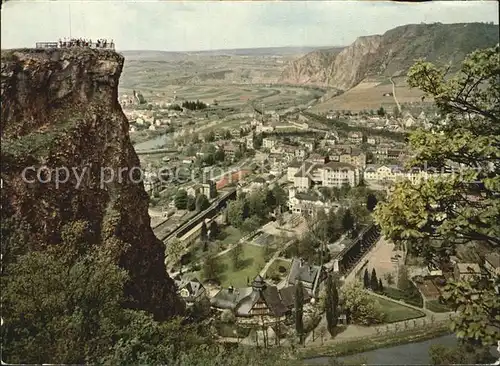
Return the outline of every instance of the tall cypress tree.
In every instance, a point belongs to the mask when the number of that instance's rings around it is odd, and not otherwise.
[[[369,288],[370,286],[370,279],[369,274],[367,269],[366,267],[364,273],[363,282],[364,288]]]
[[[200,235],[200,240],[201,238],[202,243],[204,243],[208,241],[208,229],[204,220],[202,223]]]
[[[374,267],[372,270],[370,281],[370,288],[374,291],[378,291],[378,280],[375,269]]]
[[[337,283],[330,274],[327,279],[326,288],[325,309],[328,329],[329,333],[333,336],[336,327],[338,323],[339,309],[339,296],[337,287]]]
[[[301,283],[300,280],[296,286],[295,297],[295,325],[296,331],[299,336],[300,344],[302,344],[303,340],[304,327],[303,320],[303,313],[304,297],[302,281]]]
[[[384,290],[383,283],[382,285],[382,281],[379,277],[378,284],[378,291],[382,293]]]

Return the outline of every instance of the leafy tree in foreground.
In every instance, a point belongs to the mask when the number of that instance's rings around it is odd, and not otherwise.
[[[466,345],[462,345],[454,347],[448,347],[438,344],[434,344],[429,348],[429,353],[431,364],[436,365],[466,364],[490,364],[496,360],[491,354],[487,348],[482,347],[478,348],[474,348]]]
[[[200,303],[203,309],[193,308],[187,319],[176,318],[163,322],[158,322],[148,313],[123,307],[124,284],[128,281],[128,274],[114,263],[126,248],[126,244],[109,236],[104,229],[102,242],[92,241],[92,234],[88,223],[80,221],[72,222],[61,229],[62,242],[47,247],[39,251],[32,251],[32,240],[2,221],[2,242],[3,266],[1,274],[2,291],[1,302],[3,323],[1,329],[2,360],[9,363],[32,364],[101,364],[106,365],[167,364],[175,366],[258,365],[294,365],[293,354],[284,349],[269,351],[233,345],[227,346],[214,341],[215,337],[212,328],[204,321],[209,305]]]
[[[456,252],[457,246],[474,241],[495,250],[500,246],[500,77],[499,45],[493,48],[475,51],[466,58],[459,73],[452,77],[445,76],[446,72],[427,62],[419,61],[408,72],[408,82],[410,86],[419,88],[433,98],[442,116],[439,121],[433,122],[431,130],[418,130],[409,137],[410,148],[415,155],[408,165],[422,167],[455,167],[455,174],[431,178],[414,186],[408,182],[398,183],[387,201],[376,206],[375,217],[385,236],[397,242],[403,242],[411,253],[422,256],[429,262],[440,264]],[[462,282],[448,284],[445,290],[448,299],[459,311],[452,325],[458,337],[467,340],[491,345],[496,340],[491,334],[500,332],[500,314],[492,309],[499,309],[498,300],[499,296],[494,284],[498,279],[490,278],[489,283],[480,288],[472,289],[474,285]],[[470,308],[483,310],[478,313],[463,311]],[[471,290],[475,296],[467,297]]]
[[[360,283],[351,283],[353,284],[346,285],[342,288],[344,305],[343,306],[350,315],[352,322],[363,325],[371,325],[381,323],[384,318],[384,314],[381,309],[378,302],[368,293],[363,288]]]
[[[254,215],[244,220],[241,229],[244,233],[249,234],[253,233],[254,232],[261,226],[260,221],[258,217]]]
[[[238,228],[242,226],[244,219],[246,207],[246,202],[242,199],[239,199],[229,202],[227,209],[227,218],[229,222],[233,227]]]
[[[198,211],[202,211],[207,209],[210,205],[209,201],[206,195],[202,194],[199,194],[196,198],[195,204],[196,206],[196,210]]]

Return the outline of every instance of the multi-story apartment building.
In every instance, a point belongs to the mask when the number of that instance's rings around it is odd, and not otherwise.
[[[293,183],[298,192],[307,190],[313,186],[334,187],[340,187],[344,185],[355,186],[359,184],[360,175],[358,169],[354,166],[350,164],[337,162],[330,162],[325,164],[317,163],[305,162],[298,168],[296,163],[288,168],[287,175],[288,180],[291,180],[291,176],[293,175]]]
[[[295,182],[294,181],[295,174],[298,172],[301,167],[303,163],[296,161],[294,161],[290,163],[287,169],[287,181],[291,183]]]
[[[350,164],[358,168],[359,169],[364,169],[366,166],[366,154],[360,150],[358,149],[352,149],[350,153],[341,154],[339,157],[339,162],[344,163]]]
[[[225,142],[223,143],[222,144],[218,146],[223,149],[224,153],[226,158],[233,159],[235,156],[236,152],[241,151],[241,146],[238,144],[231,142]]]
[[[344,185],[357,186],[359,183],[360,178],[359,171],[356,167],[352,165],[347,163],[335,162],[330,162],[325,164],[321,170],[323,174],[322,179],[322,186],[329,187],[340,187]]]
[[[368,165],[363,172],[363,180],[366,182],[372,182],[389,181],[394,182],[408,180],[413,184],[415,184],[434,176],[450,174],[447,172],[438,172],[431,169],[427,170],[422,170],[417,168],[409,169],[405,169],[398,165]]]
[[[324,198],[304,192],[299,192],[296,188],[292,187],[289,191],[288,207],[292,213],[299,214],[304,214],[313,215],[319,211],[317,210],[323,210],[326,214],[331,210],[337,210],[339,206],[332,202],[326,201]]]
[[[363,141],[363,133],[359,132],[350,132],[348,135],[348,137],[349,141],[355,144],[361,144]]]
[[[251,135],[245,137],[245,142],[247,149],[251,150],[254,149],[254,139],[252,134],[249,134]]]
[[[277,145],[278,141],[278,140],[274,138],[269,138],[269,137],[267,138],[263,138],[262,143],[262,147],[268,149],[270,149]]]

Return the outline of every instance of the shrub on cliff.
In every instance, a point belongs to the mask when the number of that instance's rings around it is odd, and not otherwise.
[[[77,255],[69,245],[52,246],[43,251],[27,251],[21,239],[15,253],[9,253],[9,260],[2,273],[2,361],[10,363],[33,364],[47,363],[60,364],[82,364],[91,363],[109,365],[157,364],[190,365],[290,365],[290,360],[281,360],[287,357],[282,350],[270,352],[242,347],[227,347],[216,342],[210,326],[204,321],[193,323],[192,316],[188,319],[177,318],[166,322],[157,322],[147,312],[125,309],[122,305],[124,284],[127,279],[127,273],[116,265],[107,248],[103,247]],[[66,236],[71,240],[78,240],[78,229],[75,234]]]

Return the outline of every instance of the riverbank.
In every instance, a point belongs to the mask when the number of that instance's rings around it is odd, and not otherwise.
[[[171,134],[166,133],[164,129],[160,129],[156,130],[146,130],[138,131],[130,133],[130,138],[133,145],[135,149],[144,150],[159,148],[164,147],[171,139]]]
[[[328,357],[336,357],[347,356],[373,350],[423,341],[450,334],[451,332],[447,323],[443,322],[443,324],[429,325],[430,328],[425,328],[405,330],[391,334],[380,335],[349,340],[341,342],[331,342],[335,340],[325,341],[324,345],[312,346],[299,350],[299,357],[304,360],[310,360],[315,358]]]

